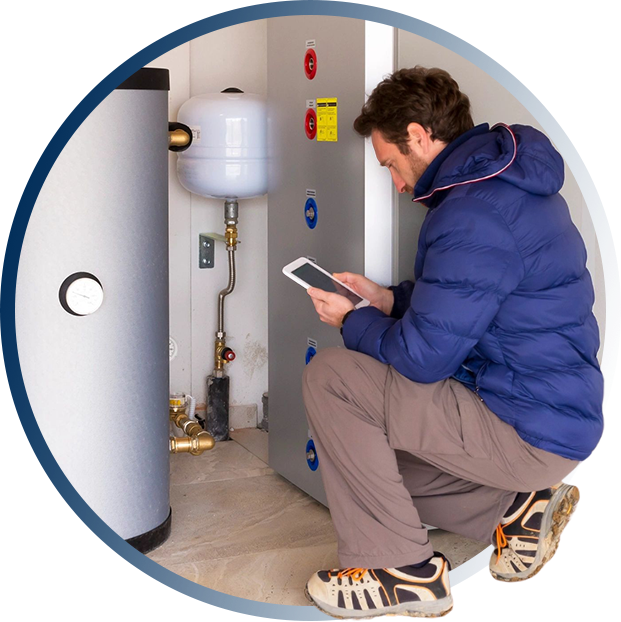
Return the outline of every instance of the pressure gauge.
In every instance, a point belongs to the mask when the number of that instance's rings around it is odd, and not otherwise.
[[[59,293],[60,303],[67,312],[73,315],[80,316],[85,316],[93,313],[98,310],[103,302],[103,288],[100,282],[94,275],[84,272],[71,274],[62,284]]]

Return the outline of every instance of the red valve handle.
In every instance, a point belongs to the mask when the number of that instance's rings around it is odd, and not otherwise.
[[[222,352],[222,358],[230,362],[234,360],[236,357],[236,353],[235,355],[234,351],[229,348],[224,348]]]
[[[314,49],[310,48],[306,52],[304,60],[304,69],[306,77],[310,80],[314,79],[316,75],[317,71],[317,57],[316,53]]]
[[[305,119],[305,132],[308,138],[311,140],[315,139],[317,132],[317,116],[315,110],[309,107],[306,112]]]

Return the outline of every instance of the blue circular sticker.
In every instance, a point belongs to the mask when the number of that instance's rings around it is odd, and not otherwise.
[[[193,22],[162,37],[137,52],[104,77],[79,103],[68,115],[49,142],[36,164],[19,201],[8,237],[2,270],[2,348],[9,387],[16,410],[31,447],[49,479],[72,510],[103,542],[121,557],[147,575],[182,594],[223,609],[256,617],[278,620],[330,620],[313,607],[292,607],[250,601],[220,593],[187,580],[162,567],[137,551],[115,533],[97,516],[77,493],[59,468],[42,437],[29,403],[20,370],[15,334],[15,289],[20,250],[30,215],[41,187],[49,171],[65,144],[88,115],[113,89],[140,69],[166,52],[207,33],[245,22],[284,15],[307,15],[308,4],[297,1],[272,2],[233,9]],[[391,10],[350,2],[319,1],[312,5],[318,15],[333,15],[370,20],[412,32],[442,45],[474,63],[510,91],[538,120],[552,139],[572,171],[584,196],[594,223],[604,266],[606,289],[606,334],[602,367],[606,380],[606,406],[612,385],[619,347],[620,317],[619,268],[612,234],[605,210],[590,174],[572,142],[551,113],[519,80],[488,55],[462,39],[432,24]],[[486,550],[450,573],[453,586],[472,576],[487,566],[490,553]]]
[[[318,211],[317,204],[314,198],[308,198],[306,202],[304,207],[304,211],[306,222],[309,228],[313,229],[316,227],[318,215]]]
[[[305,359],[307,366],[315,355],[316,355],[317,351],[313,346],[309,346],[306,352]]]
[[[319,465],[317,453],[314,442],[311,438],[308,442],[306,446],[306,455],[307,463],[309,467],[312,471],[316,471]]]

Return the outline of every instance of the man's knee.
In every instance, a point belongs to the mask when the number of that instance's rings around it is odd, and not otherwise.
[[[320,350],[313,358],[305,368],[303,375],[302,392],[308,419],[310,425],[317,424],[323,419],[327,412],[325,406],[339,381],[340,376],[351,363],[351,351],[344,348],[331,347]]]
[[[323,386],[330,379],[346,368],[351,362],[352,352],[344,348],[332,347],[319,350],[306,367],[303,374],[303,382],[306,387],[310,384]]]

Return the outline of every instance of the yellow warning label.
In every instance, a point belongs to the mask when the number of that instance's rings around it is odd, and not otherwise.
[[[337,98],[320,98],[316,100],[317,120],[317,141],[322,141],[337,142],[338,138],[338,103]]]

